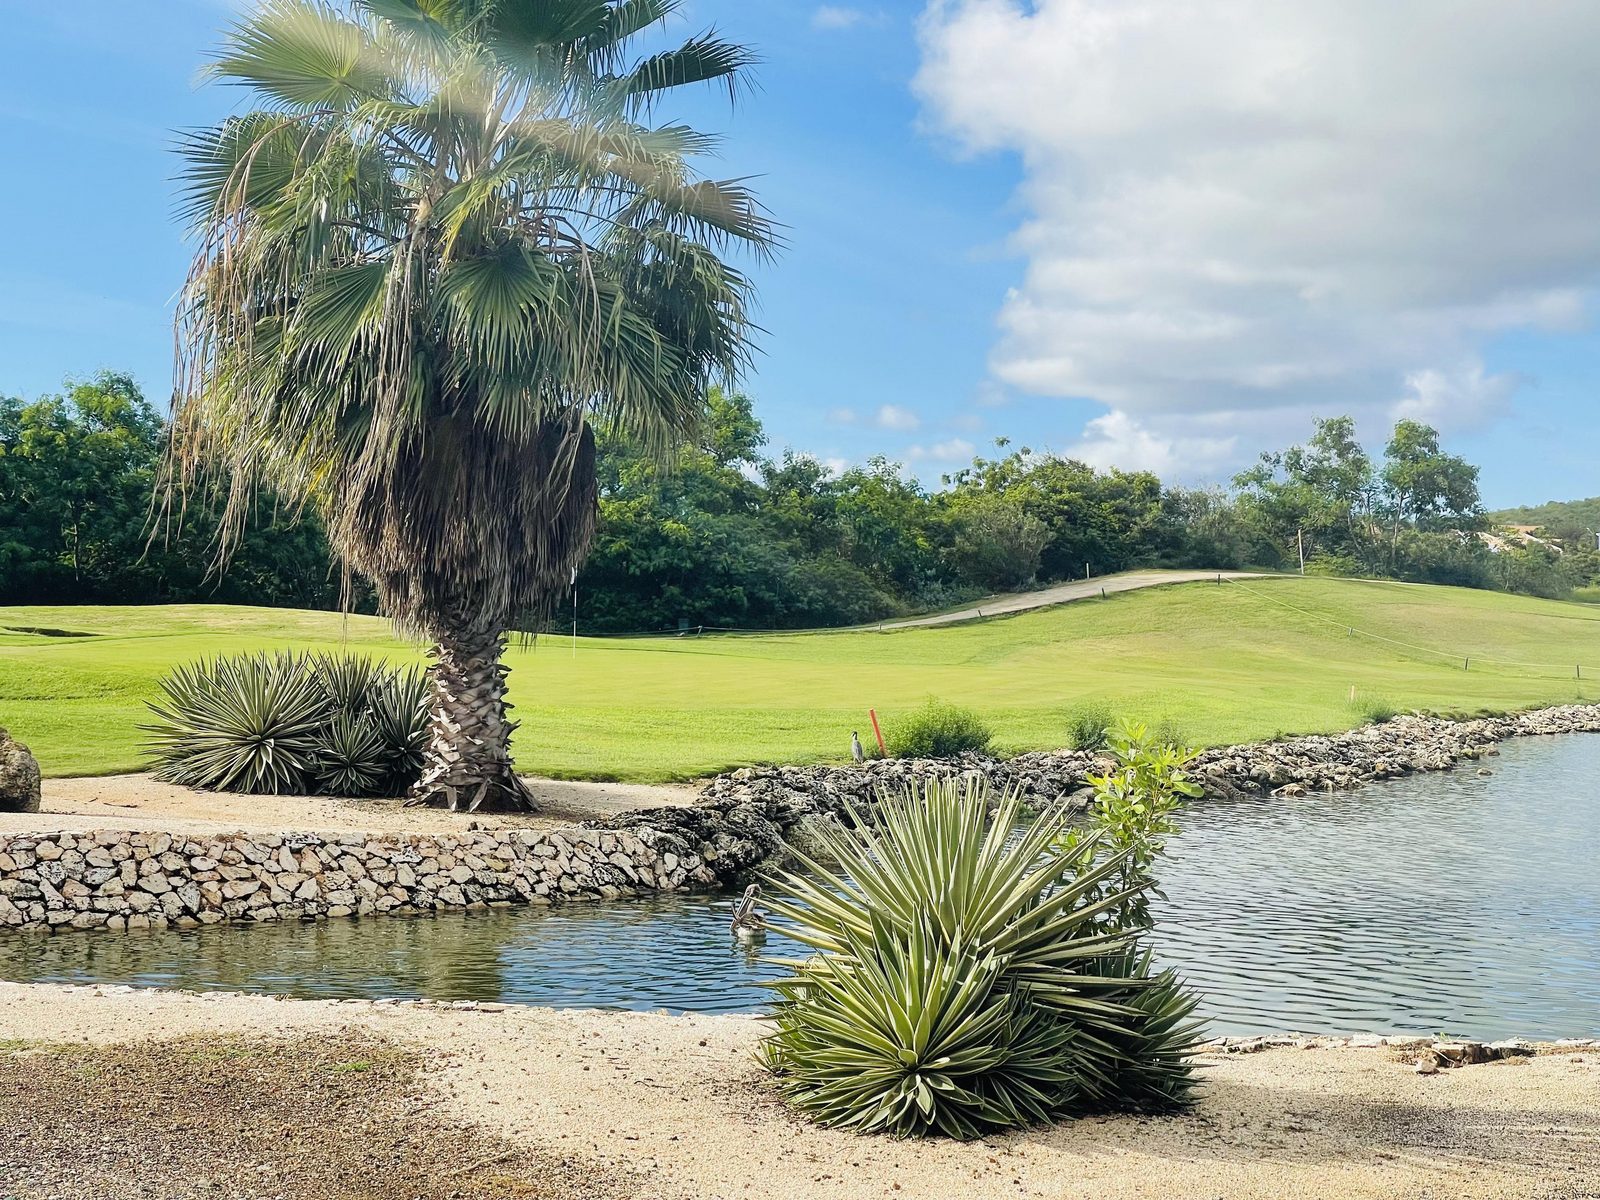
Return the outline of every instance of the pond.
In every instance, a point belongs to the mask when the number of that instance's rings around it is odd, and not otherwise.
[[[1600,1035],[1600,789],[1600,736],[1577,735],[1507,742],[1485,778],[1471,766],[1334,795],[1200,804],[1188,810],[1165,867],[1156,946],[1204,994],[1203,1012],[1215,1033],[1396,1031],[1467,1036],[1590,1037]],[[759,1011],[766,994],[756,985],[778,971],[760,957],[797,949],[774,933],[759,950],[734,943],[726,933],[729,897],[699,895],[586,905],[304,925],[225,927],[119,935],[16,935],[0,938],[0,979],[274,992],[309,997],[417,997],[494,1000],[545,1005],[737,1012]]]

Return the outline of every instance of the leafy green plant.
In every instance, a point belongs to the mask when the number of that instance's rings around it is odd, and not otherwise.
[[[385,775],[384,791],[391,795],[403,792],[419,777],[423,766],[423,754],[428,728],[427,683],[425,671],[413,666],[397,671],[377,683],[369,697],[369,713],[382,745],[382,758]]]
[[[1087,824],[1066,829],[1059,847],[1077,855],[1073,868],[1078,878],[1098,875],[1097,866],[1112,862],[1114,869],[1088,890],[1085,899],[1097,913],[1095,920],[1107,934],[1134,931],[1136,938],[1152,927],[1151,900],[1164,898],[1154,873],[1168,837],[1177,832],[1176,813],[1186,802],[1204,794],[1183,770],[1197,753],[1154,732],[1141,722],[1119,721],[1108,733],[1108,747],[1115,764],[1108,773],[1087,778],[1095,793]],[[1191,1018],[1196,1003],[1172,969],[1154,973],[1150,949],[1135,941],[1101,958],[1097,968],[1104,977],[1146,981],[1147,986],[1131,990],[1123,998],[1135,1013],[1104,1035],[1109,1052],[1122,1066],[1110,1087],[1088,1087],[1105,1105],[1158,1112],[1187,1104],[1194,1085],[1188,1061],[1197,1044],[1198,1024]]]
[[[410,786],[418,776],[426,727],[425,675],[413,666],[397,670],[365,657],[279,653],[221,657],[175,668],[160,684],[163,699],[150,705],[155,720],[140,727],[148,734],[147,748],[160,779],[209,790],[259,794],[328,794],[354,796],[394,794]]]
[[[1097,859],[1114,858],[1119,864],[1095,898],[1122,897],[1101,918],[1109,929],[1146,928],[1150,925],[1149,899],[1162,897],[1154,882],[1153,866],[1164,850],[1166,838],[1177,831],[1175,813],[1188,800],[1203,795],[1202,789],[1185,775],[1183,768],[1197,756],[1194,750],[1164,742],[1143,723],[1123,720],[1112,727],[1106,742],[1115,766],[1105,774],[1086,777],[1095,793],[1088,824],[1067,829],[1062,838],[1063,849],[1080,854],[1079,868],[1086,871]]]
[[[987,749],[992,739],[992,732],[986,723],[971,709],[930,698],[922,707],[891,723],[885,738],[891,756],[899,758],[936,758],[951,757],[966,752],[981,752]]]
[[[785,932],[816,951],[775,983],[774,1031],[763,1039],[761,1054],[789,1103],[821,1124],[903,1136],[937,1133],[964,1139],[1043,1121],[1088,1107],[1154,1106],[1148,1096],[1165,1084],[1172,1103],[1184,1101],[1182,1041],[1193,1003],[1169,977],[1150,975],[1148,958],[1137,954],[1136,930],[1108,929],[1103,916],[1125,898],[1115,893],[1096,901],[1130,853],[1107,850],[1103,861],[1083,866],[1099,849],[1101,834],[1066,843],[1069,814],[1059,807],[1028,823],[1017,791],[1000,796],[992,818],[987,781],[940,779],[881,796],[871,815],[852,811],[853,824],[819,829],[831,867],[800,855],[801,869],[772,879],[773,909]],[[1179,1057],[1179,1080],[1168,1081],[1170,1055]],[[1102,969],[1109,958],[1119,964],[1119,974]]]
[[[1352,710],[1357,714],[1363,724],[1380,724],[1395,718],[1400,712],[1398,706],[1385,697],[1361,695],[1350,701]]]
[[[1065,732],[1067,748],[1078,750],[1098,750],[1106,747],[1111,727],[1116,723],[1116,714],[1107,703],[1093,701],[1077,705],[1068,713]]]

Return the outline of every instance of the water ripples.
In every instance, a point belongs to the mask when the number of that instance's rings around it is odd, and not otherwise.
[[[1163,869],[1156,950],[1204,995],[1202,1011],[1215,1032],[1405,1030],[1476,1036],[1600,1036],[1600,837],[1600,736],[1578,736],[1509,742],[1489,778],[1470,770],[1420,776],[1333,796],[1201,804],[1188,811]],[[765,998],[757,983],[780,972],[760,956],[800,952],[775,935],[758,952],[729,938],[727,897],[670,896],[620,903],[307,925],[222,928],[121,935],[12,936],[0,939],[0,978],[275,992],[305,996],[422,996],[553,1005],[722,1012],[759,1011]]]

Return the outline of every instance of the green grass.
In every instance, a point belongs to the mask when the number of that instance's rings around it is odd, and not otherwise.
[[[753,762],[842,760],[854,727],[870,746],[869,706],[887,721],[934,696],[973,708],[993,727],[998,750],[1061,747],[1070,710],[1090,699],[1153,722],[1170,721],[1199,743],[1212,744],[1350,727],[1361,719],[1350,688],[1402,708],[1471,713],[1593,698],[1600,692],[1600,608],[1462,589],[1323,579],[1273,578],[1242,583],[1176,585],[979,622],[902,631],[577,640],[554,636],[511,652],[511,695],[522,723],[515,746],[522,769],[561,777],[650,781],[690,778]],[[382,619],[222,606],[0,608],[0,626],[50,627],[95,635],[70,639],[0,631],[0,722],[32,747],[50,777],[141,770],[139,723],[165,669],[198,656],[286,646],[310,649],[363,648],[396,659],[422,660],[421,650],[395,640]]]

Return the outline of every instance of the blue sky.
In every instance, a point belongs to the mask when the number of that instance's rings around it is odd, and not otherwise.
[[[1287,6],[1212,0],[1203,25],[1188,29],[1169,0],[953,0],[829,6],[795,0],[692,0],[681,32],[711,24],[758,49],[764,61],[737,111],[707,95],[673,113],[728,134],[717,175],[752,175],[789,240],[776,264],[759,269],[763,353],[749,385],[774,442],[844,463],[884,452],[933,482],[999,437],[1197,482],[1224,478],[1261,448],[1306,435],[1312,415],[1354,411],[1374,445],[1398,413],[1438,423],[1451,447],[1482,463],[1485,498],[1493,505],[1599,494],[1600,431],[1590,416],[1600,377],[1594,294],[1600,273],[1600,174],[1588,140],[1600,95],[1580,48],[1595,43],[1597,5],[1551,3],[1512,31],[1497,26],[1492,2],[1477,22],[1430,0],[1403,7],[1354,0]],[[234,8],[226,0],[78,1],[11,11],[0,55],[0,140],[10,171],[0,195],[0,392],[33,396],[102,367],[130,370],[158,401],[170,385],[172,303],[188,259],[172,210],[172,130],[216,120],[240,101],[237,92],[195,85],[196,72]],[[1396,44],[1432,46],[1426,60],[1390,61]],[[1450,37],[1425,22],[1450,17]]]

